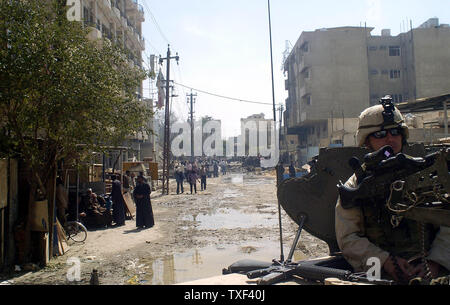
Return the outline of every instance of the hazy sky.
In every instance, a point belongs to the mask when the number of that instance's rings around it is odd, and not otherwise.
[[[238,99],[267,103],[267,105],[240,102],[217,97],[194,90],[197,95],[194,111],[197,118],[207,115],[222,121],[222,136],[227,137],[239,134],[240,119],[256,113],[265,113],[266,118],[273,119],[268,12],[268,0],[138,0],[144,7],[146,20],[143,26],[143,34],[146,40],[145,57],[154,54],[166,57],[168,43],[174,56],[177,51],[180,58],[179,66],[172,60],[170,79],[177,83],[203,91]],[[323,0],[319,1],[285,0],[270,0],[272,32],[275,99],[276,103],[284,103],[288,93],[284,90],[284,76],[281,67],[287,40],[294,45],[302,32],[325,28],[345,26],[360,26],[375,27],[371,35],[380,35],[382,29],[391,29],[391,34],[395,35],[406,30],[411,19],[414,28],[431,18],[437,17],[441,23],[450,23],[450,0]],[[186,120],[188,113],[186,96],[191,90],[177,85],[175,89],[178,97],[173,98],[172,109],[180,119]],[[149,84],[147,80],[144,84],[144,96],[149,96]],[[163,70],[165,75],[166,68],[164,62]]]

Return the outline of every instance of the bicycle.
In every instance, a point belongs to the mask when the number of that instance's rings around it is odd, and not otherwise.
[[[72,240],[77,243],[86,241],[87,236],[87,232],[88,232],[85,226],[81,223],[77,221],[67,221],[64,226],[64,228],[67,238]]]

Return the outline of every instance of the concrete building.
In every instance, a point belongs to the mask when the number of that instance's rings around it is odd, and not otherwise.
[[[145,51],[145,41],[142,32],[142,24],[145,20],[144,9],[142,5],[138,3],[138,0],[81,0],[81,8],[80,16],[84,25],[90,28],[89,38],[93,40],[103,38],[107,39],[114,43],[119,44],[126,50],[129,62],[131,66],[143,67],[142,51]],[[123,161],[134,160],[132,159],[142,160],[147,157],[155,158],[154,139],[146,134],[141,133],[130,135],[127,139],[127,143],[122,144],[132,149],[122,154]],[[136,96],[152,110],[153,105],[152,100],[147,99],[143,100],[143,85],[141,84],[136,90]],[[149,126],[153,126],[153,121],[151,118],[148,122]]]
[[[285,88],[288,92],[284,117],[287,134],[298,136],[299,149],[297,159],[301,162],[305,163],[318,153],[319,147],[330,146],[351,146],[356,144],[354,136],[357,127],[358,117],[362,110],[377,103],[381,97],[387,94],[391,95],[396,103],[449,93],[450,90],[450,27],[444,24],[440,26],[438,19],[434,18],[427,21],[419,27],[392,37],[389,30],[384,28],[380,36],[371,36],[372,27],[343,27],[320,29],[310,32],[303,32],[283,64],[286,75]]]
[[[261,149],[271,149],[274,144],[272,141],[272,128],[274,121],[271,119],[265,119],[264,113],[250,115],[246,118],[241,118],[241,133],[238,139],[238,155],[252,156],[256,156],[261,155],[265,156],[266,152],[261,151]],[[265,144],[263,139],[267,139]]]

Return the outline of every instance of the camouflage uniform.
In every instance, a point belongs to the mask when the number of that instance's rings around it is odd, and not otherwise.
[[[365,271],[370,267],[365,264],[370,257],[378,257],[382,266],[390,254],[408,259],[422,252],[422,229],[416,221],[404,219],[394,229],[390,223],[390,215],[382,204],[377,206],[368,204],[362,207],[357,207],[346,209],[342,207],[340,198],[338,198],[335,213],[335,226],[337,241],[343,255],[356,271]],[[428,252],[427,259],[433,261],[450,270],[450,227],[439,227],[427,224],[424,226],[425,247]],[[363,146],[367,137],[370,133],[384,129],[399,127],[403,128],[403,139],[405,143],[408,136],[408,130],[399,111],[395,108],[395,125],[384,125],[381,113],[383,109],[382,105],[377,105],[369,108],[362,112],[359,118],[359,125],[357,135],[358,145]],[[350,187],[356,187],[356,177],[354,174],[345,184]]]

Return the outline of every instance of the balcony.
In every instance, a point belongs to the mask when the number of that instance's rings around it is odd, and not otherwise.
[[[104,7],[102,8],[106,8],[111,9],[112,8],[111,1],[112,0],[103,0],[99,1],[100,6]]]
[[[119,9],[115,7],[114,7],[111,9],[115,12],[114,13],[119,20],[121,20],[121,13]]]
[[[135,36],[132,34],[134,34],[134,30],[133,27],[128,25],[127,28],[130,33],[131,36]]]
[[[138,21],[143,22],[145,21],[144,7],[140,4],[138,4]]]

